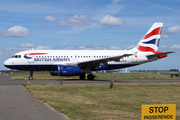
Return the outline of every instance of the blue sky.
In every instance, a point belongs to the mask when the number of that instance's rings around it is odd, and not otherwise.
[[[120,49],[129,49],[133,47],[137,44],[154,22],[163,22],[164,24],[160,44],[158,51],[176,51],[176,53],[168,55],[168,57],[160,60],[129,68],[130,69],[138,69],[159,70],[175,68],[180,69],[180,6],[180,0],[106,0],[50,0],[33,0],[29,1],[25,0],[0,0],[0,38],[1,42],[0,47],[0,70],[6,69],[3,65],[4,60],[10,57],[15,53],[23,50],[36,49],[104,49],[106,48],[110,50],[113,49],[117,50]]]

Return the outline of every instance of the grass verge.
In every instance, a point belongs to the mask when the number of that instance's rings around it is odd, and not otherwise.
[[[180,83],[150,83],[146,84],[142,83],[130,83],[132,84],[125,83],[122,84],[115,84],[115,89],[109,89],[109,84],[79,84],[67,85],[69,84],[61,85],[30,85],[25,87],[36,97],[40,100],[47,104],[57,111],[65,114],[72,119],[77,120],[93,120],[110,119],[133,120],[140,120],[141,116],[141,104],[176,104],[177,108],[176,111],[176,120],[180,120]]]

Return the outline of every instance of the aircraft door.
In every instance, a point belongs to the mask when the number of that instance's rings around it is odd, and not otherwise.
[[[137,54],[133,54],[135,55],[132,55],[132,62],[135,63],[136,63],[138,58],[137,59]]]
[[[133,63],[136,63],[137,61],[137,56],[133,55],[132,58]]]
[[[30,63],[34,63],[34,51],[32,50],[33,51],[29,51],[28,56],[28,62]]]

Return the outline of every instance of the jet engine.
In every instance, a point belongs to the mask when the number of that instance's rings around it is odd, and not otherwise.
[[[67,65],[60,65],[59,64],[58,69],[57,71],[52,71],[49,73],[53,76],[75,76],[83,74],[85,74],[85,71],[81,69],[81,68],[77,66]]]

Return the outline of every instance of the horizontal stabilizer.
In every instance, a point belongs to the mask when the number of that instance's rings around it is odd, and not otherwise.
[[[162,58],[167,56],[168,55],[166,54],[175,53],[175,51],[172,51],[168,52],[160,52],[156,54],[151,55],[147,55],[148,59],[149,58],[157,57]]]

